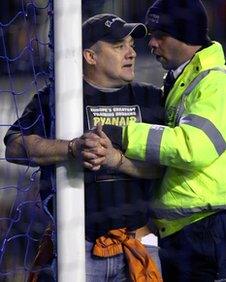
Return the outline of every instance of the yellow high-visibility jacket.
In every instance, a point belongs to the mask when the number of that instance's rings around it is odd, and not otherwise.
[[[137,123],[131,124],[123,129],[123,145],[126,149],[126,156],[156,164],[167,166],[166,172],[160,186],[155,191],[153,201],[150,205],[161,237],[167,236],[181,229],[186,225],[203,218],[219,210],[226,209],[226,111],[226,75],[225,60],[222,47],[219,43],[215,42],[210,46],[198,51],[177,79],[166,100],[166,126],[160,126],[151,124]]]

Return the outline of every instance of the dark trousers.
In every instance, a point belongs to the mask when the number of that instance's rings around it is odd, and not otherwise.
[[[160,257],[164,282],[203,282],[226,281],[226,211],[222,211],[210,216],[209,216],[186,227],[172,235],[159,240],[160,250]]]

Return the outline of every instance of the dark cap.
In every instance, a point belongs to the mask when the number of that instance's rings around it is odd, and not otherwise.
[[[149,30],[159,30],[163,31],[167,33],[171,36],[183,42],[193,45],[204,45],[210,41],[208,34],[208,22],[206,10],[203,4],[200,0],[157,0],[148,10],[146,16],[146,25]]]
[[[99,40],[109,42],[116,42],[121,40],[130,34],[134,38],[140,38],[144,37],[147,33],[147,29],[145,25],[141,23],[128,23],[119,17],[113,14],[99,14],[90,18],[84,22],[82,26],[83,40],[83,49],[89,48]]]

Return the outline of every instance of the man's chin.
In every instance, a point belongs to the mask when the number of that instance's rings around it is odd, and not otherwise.
[[[162,66],[165,70],[171,69],[170,68],[168,62],[162,57],[158,56],[157,60]]]
[[[135,75],[130,75],[126,76],[123,76],[122,79],[124,82],[129,83],[133,81],[135,77]]]

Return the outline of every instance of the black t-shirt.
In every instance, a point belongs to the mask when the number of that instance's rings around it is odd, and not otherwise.
[[[85,170],[85,207],[86,215],[85,222],[87,239],[92,240],[106,233],[108,230],[123,227],[133,230],[142,226],[148,221],[148,207],[153,189],[157,188],[158,184],[158,180],[152,181],[135,178],[109,170],[104,169],[96,173]],[[163,110],[161,106],[161,90],[147,84],[132,83],[112,92],[105,92],[97,89],[84,82],[84,126],[85,130],[93,127],[100,121],[102,124],[122,126],[127,125],[130,121],[163,124]],[[47,87],[34,96],[32,100],[25,109],[20,119],[15,122],[13,126],[9,129],[4,140],[5,144],[16,133],[21,132],[26,135],[33,134],[37,134],[43,137],[51,138],[51,125],[54,121],[53,109],[54,107],[53,102],[49,100],[49,87]],[[47,199],[54,189],[52,178],[53,178],[54,166],[41,167],[40,190],[42,200]]]
[[[97,237],[104,234],[111,229],[126,227],[131,230],[133,230],[145,225],[148,219],[148,207],[153,189],[156,189],[158,185],[158,180],[147,180],[129,177],[125,175],[116,173],[111,170],[103,170],[96,173],[86,172],[85,177],[86,183],[85,187],[86,217],[86,234],[89,239],[93,240]],[[126,125],[131,121],[148,123],[163,124],[163,109],[161,106],[161,90],[147,84],[134,83],[128,84],[116,91],[110,92],[101,91],[84,82],[84,97],[85,129],[89,129],[96,125],[100,122],[105,125],[113,125],[122,126]]]

